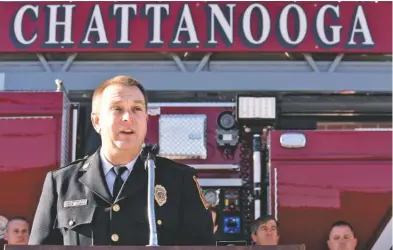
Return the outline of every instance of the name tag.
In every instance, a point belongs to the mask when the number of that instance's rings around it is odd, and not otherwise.
[[[65,208],[70,207],[84,206],[87,205],[87,199],[83,199],[79,200],[75,200],[67,201],[64,202],[64,206]]]

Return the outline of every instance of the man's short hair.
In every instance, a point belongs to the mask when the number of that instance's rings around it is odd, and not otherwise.
[[[15,216],[17,217],[13,217],[10,219],[8,221],[5,228],[5,231],[7,231],[10,224],[12,222],[17,220],[24,221],[30,226],[30,223],[29,222],[25,217],[21,216]]]
[[[334,227],[345,226],[347,226],[353,233],[355,236],[355,233],[351,224],[350,225],[347,221],[341,220],[334,222],[331,226],[329,230],[329,236],[330,234],[330,233]]]
[[[279,223],[274,216],[270,215],[268,215],[258,218],[252,222],[250,226],[250,230],[252,234],[256,235],[258,230],[261,225],[267,222],[272,220],[275,221],[277,229],[277,233],[279,236]]]
[[[134,86],[138,88],[142,93],[144,97],[145,101],[145,106],[147,109],[148,102],[148,98],[147,93],[144,87],[140,82],[130,76],[120,75],[109,79],[105,81],[96,89],[95,90],[92,97],[92,109],[93,113],[97,113],[99,109],[99,106],[100,100],[105,89],[110,86],[115,85]]]

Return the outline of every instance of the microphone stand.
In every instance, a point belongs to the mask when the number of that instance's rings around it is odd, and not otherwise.
[[[146,147],[147,151],[147,155],[145,164],[145,168],[147,168],[148,174],[148,191],[147,198],[148,205],[147,207],[148,211],[149,233],[149,245],[146,246],[158,246],[158,242],[156,222],[155,213],[154,189],[155,179],[155,158],[156,152],[157,150],[155,146],[148,146]]]

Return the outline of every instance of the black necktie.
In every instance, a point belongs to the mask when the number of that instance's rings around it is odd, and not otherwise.
[[[113,199],[116,199],[119,192],[123,184],[123,179],[122,181],[121,175],[128,169],[124,166],[117,166],[112,168],[116,175],[116,176],[113,188]]]

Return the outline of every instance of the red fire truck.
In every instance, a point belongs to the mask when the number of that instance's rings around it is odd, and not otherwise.
[[[280,221],[280,244],[305,244],[308,249],[324,249],[330,224],[337,220],[345,220],[352,224],[359,242],[359,250],[391,250],[392,171],[391,167],[392,71],[392,4],[384,1],[358,2],[267,1],[251,2],[128,2],[11,2],[0,2],[0,32],[5,35],[0,41],[0,241],[5,224],[11,216],[24,216],[32,221],[46,172],[63,166],[96,150],[101,141],[90,124],[91,94],[100,82],[119,74],[129,75],[141,81],[148,91],[150,119],[146,143],[160,144],[160,155],[188,164],[197,169],[200,183],[207,201],[221,211],[217,238],[219,244],[250,244],[249,224],[256,218],[266,214],[273,214]],[[67,91],[54,91],[54,79],[63,79]],[[241,98],[252,104],[243,109]]]
[[[235,244],[249,244],[248,226],[253,219],[264,214],[272,214],[280,221],[281,244],[305,244],[308,249],[322,249],[326,243],[326,237],[330,224],[336,220],[348,220],[354,227],[362,249],[376,250],[391,248],[392,158],[391,131],[319,130],[275,130],[274,126],[263,131],[263,127],[253,123],[248,127],[236,118],[237,103],[149,103],[150,120],[146,143],[159,143],[161,155],[183,162],[199,170],[199,182],[203,188],[206,199],[212,206],[218,206],[222,214],[218,236],[219,242],[231,242]],[[0,214],[5,218],[22,214],[31,220],[34,214],[46,172],[67,164],[77,157],[78,147],[88,138],[79,125],[88,122],[81,114],[77,104],[70,102],[64,92],[0,92],[0,147],[2,154],[0,161]],[[98,147],[99,141],[95,141],[93,147]]]

